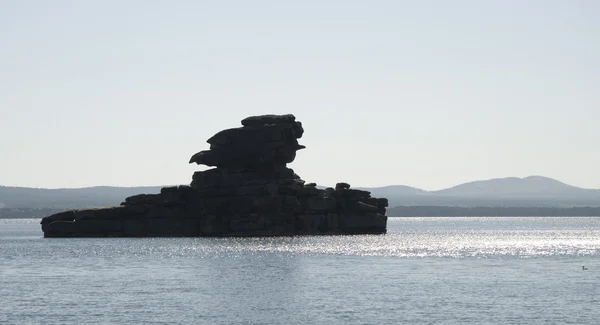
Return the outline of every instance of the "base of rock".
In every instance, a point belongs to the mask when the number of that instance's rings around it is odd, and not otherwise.
[[[272,183],[264,184],[271,190],[255,196],[263,191],[246,191],[240,186],[237,191],[224,189],[228,196],[214,196],[214,191],[206,191],[185,186],[163,188],[160,194],[149,195],[143,194],[127,198],[119,207],[65,211],[43,218],[41,222],[44,237],[191,237],[270,236],[321,235],[366,234],[386,234],[387,218],[384,213],[387,206],[387,199],[371,198],[368,192],[344,188],[320,190],[311,185],[305,186],[296,181],[284,186],[278,185],[274,179]]]
[[[362,216],[352,215],[326,214],[324,215],[303,215],[290,217],[286,215],[263,216],[243,215],[218,220],[210,217],[196,219],[186,218],[162,218],[158,219],[140,218],[134,215],[132,219],[126,216],[121,220],[98,219],[94,220],[62,220],[52,221],[54,216],[45,217],[42,222],[42,228],[45,238],[85,237],[249,237],[309,235],[339,235],[362,234],[385,234],[387,217],[380,215],[366,215]],[[89,210],[80,210],[73,213],[83,212]]]
[[[131,222],[127,229],[121,225],[112,225],[108,232],[106,228],[102,229],[90,229],[89,225],[85,225],[73,222],[61,221],[51,223],[45,228],[44,235],[45,238],[67,238],[82,237],[95,238],[118,237],[265,237],[288,236],[311,235],[352,235],[369,234],[376,235],[385,234],[387,231],[385,227],[373,225],[372,227],[352,228],[343,229],[331,227],[326,224],[322,224],[309,228],[300,227],[302,228],[287,229],[284,227],[275,227],[260,229],[229,231],[207,231],[194,226],[194,220],[178,221],[167,220],[159,222],[150,222],[153,226],[148,226],[149,222],[142,221]]]
[[[197,221],[192,219],[184,220],[155,220],[149,221],[145,220],[129,221],[127,227],[120,223],[113,223],[101,220],[94,225],[104,224],[104,227],[93,228],[92,224],[84,224],[80,222],[58,221],[49,223],[44,229],[44,238],[94,237],[258,237],[281,236],[312,235],[346,235],[369,234],[385,234],[387,230],[384,226],[374,224],[366,227],[337,228],[323,221],[327,216],[322,216],[311,222],[311,226],[307,227],[304,225],[305,219],[301,220],[302,225],[297,228],[277,226],[258,229],[253,225],[246,225],[249,229],[242,228],[224,231],[202,228]]]

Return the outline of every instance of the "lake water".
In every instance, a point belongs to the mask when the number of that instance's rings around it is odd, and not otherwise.
[[[38,219],[0,220],[0,324],[366,324],[597,324],[600,320],[600,218],[482,218],[389,218],[387,235],[274,238],[180,238],[43,239]]]

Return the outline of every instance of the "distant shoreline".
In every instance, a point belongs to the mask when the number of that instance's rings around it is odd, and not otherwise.
[[[463,207],[441,206],[398,206],[387,210],[387,217],[441,217],[445,216],[450,217],[456,216],[457,217],[495,217],[534,217],[571,216],[596,216],[600,217],[600,207]]]
[[[64,211],[69,210],[64,208],[0,208],[0,219],[8,219],[31,218],[42,218],[50,215],[56,213]]]

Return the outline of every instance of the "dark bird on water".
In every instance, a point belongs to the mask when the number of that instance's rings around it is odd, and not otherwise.
[[[587,270],[589,269],[584,266],[582,266],[582,270]]]

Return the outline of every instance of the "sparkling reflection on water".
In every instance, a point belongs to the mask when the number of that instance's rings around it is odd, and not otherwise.
[[[514,324],[583,323],[595,324],[600,315],[596,308],[600,294],[600,218],[389,218],[389,234],[382,236],[311,236],[272,238],[179,238],[43,239],[37,220],[0,220],[0,323],[15,324],[147,323],[218,324],[310,324],[431,323],[451,324],[480,323]],[[582,271],[580,265],[586,265],[589,271]]]

